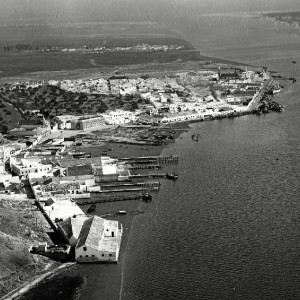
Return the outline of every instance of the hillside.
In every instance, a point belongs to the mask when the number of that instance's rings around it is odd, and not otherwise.
[[[47,258],[42,256],[30,254],[28,250],[33,243],[50,240],[43,227],[42,220],[39,219],[37,212],[31,208],[28,201],[2,200],[0,202],[0,244],[2,245],[0,259],[0,297],[4,296],[6,293],[24,283],[31,280],[34,276],[39,274],[46,269],[54,267],[58,263],[53,263]]]

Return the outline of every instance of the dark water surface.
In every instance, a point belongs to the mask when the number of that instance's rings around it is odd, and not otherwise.
[[[300,131],[300,84],[283,83],[287,86],[280,95],[275,97],[285,108],[284,113],[272,113],[260,116],[245,116],[235,119],[193,124],[190,132],[184,133],[180,139],[166,149],[163,154],[181,156],[178,168],[179,178],[175,184],[165,183],[157,197],[144,215],[135,218],[126,253],[122,294],[122,300],[147,299],[300,299],[299,271],[297,260],[299,253],[298,227],[300,190]],[[247,41],[253,46],[251,50],[244,45],[245,51],[241,51],[239,43],[232,43],[227,51],[235,54],[241,60],[250,52],[254,63],[261,62],[287,76],[299,76],[299,65],[290,65],[293,57],[299,58],[298,52],[300,40],[293,41],[293,45],[278,44],[291,38],[285,32],[278,34],[278,40],[273,36],[272,44],[275,50],[267,47],[268,30],[266,34],[266,44],[263,45],[262,33],[259,37],[259,45],[255,48],[255,42]],[[193,142],[191,138],[192,133],[198,133],[202,136],[198,143]],[[222,54],[222,50],[215,48],[214,55]],[[263,52],[264,45],[269,50]]]
[[[299,121],[290,128],[289,122],[285,122],[285,118],[290,117],[288,111],[283,114],[272,114],[260,117],[248,116],[233,120],[226,120],[193,125],[192,132],[201,133],[201,139],[196,145],[191,139],[191,133],[184,134],[183,138],[167,150],[165,154],[177,153],[181,160],[178,168],[180,177],[173,187],[165,185],[147,213],[135,220],[126,256],[123,293],[123,299],[298,299],[299,295],[296,290],[297,277],[296,270],[298,243],[296,239],[298,229],[296,223],[298,210],[300,170],[299,160],[300,138],[298,131]]]

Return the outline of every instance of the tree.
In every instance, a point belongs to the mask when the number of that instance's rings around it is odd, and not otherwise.
[[[1,133],[6,134],[8,132],[8,128],[6,124],[2,124],[1,129]]]
[[[101,113],[105,112],[108,108],[106,104],[106,103],[101,100],[99,101],[99,105],[97,105],[97,110],[100,114]]]
[[[138,109],[138,104],[136,102],[132,102],[134,103],[131,103],[130,111],[136,111],[134,110]]]

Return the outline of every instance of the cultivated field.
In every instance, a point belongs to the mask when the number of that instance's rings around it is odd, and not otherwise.
[[[0,31],[0,51],[2,52],[0,56],[0,77],[14,76],[29,72],[46,71],[60,71],[65,70],[102,68],[105,66],[115,66],[148,63],[160,63],[171,62],[179,60],[199,60],[199,52],[195,50],[192,44],[179,37],[176,33],[161,27],[154,23],[77,23],[54,26],[46,26],[38,27],[34,26],[12,27],[2,27]],[[112,49],[116,47],[132,47],[140,44],[159,45],[172,45],[183,46],[181,50],[165,51],[109,51],[101,53],[90,53],[87,51],[65,52],[60,51],[64,48],[82,49],[84,47],[91,49],[98,47],[103,47]]]

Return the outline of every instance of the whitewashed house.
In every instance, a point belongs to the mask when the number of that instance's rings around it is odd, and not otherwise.
[[[117,262],[118,260],[122,235],[123,229],[121,224],[117,221],[107,220],[97,216],[93,216],[84,222],[78,238],[78,242],[75,249],[75,257],[76,261],[80,263],[97,262]]]

